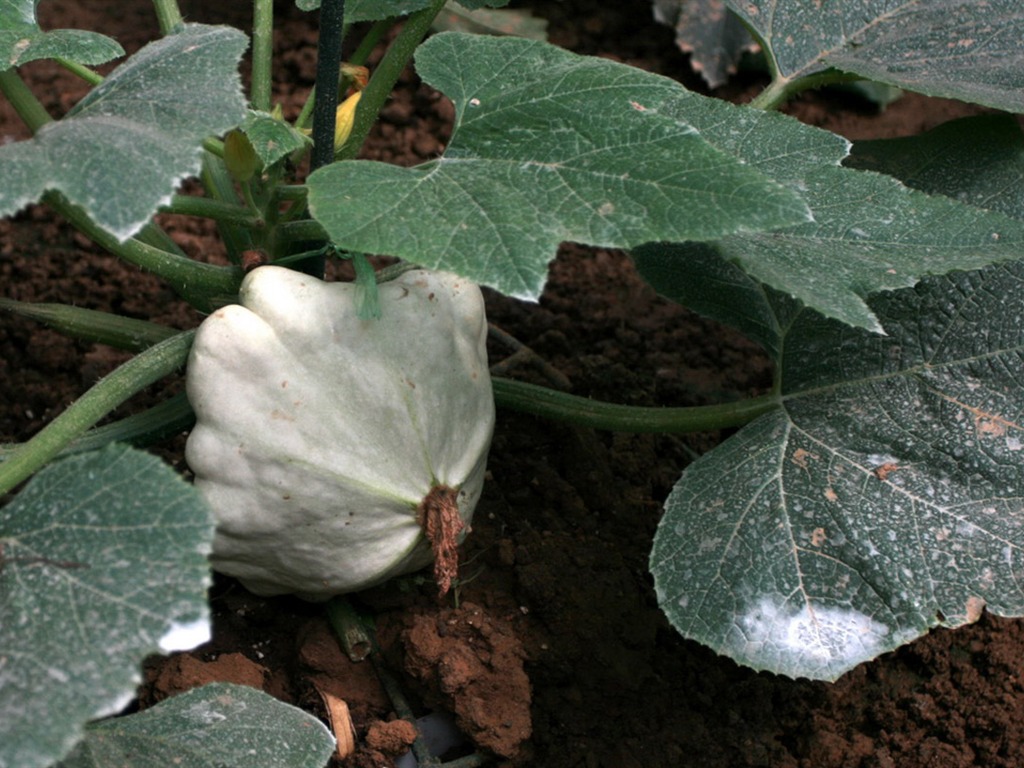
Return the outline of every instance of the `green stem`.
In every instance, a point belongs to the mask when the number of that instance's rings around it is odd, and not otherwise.
[[[42,126],[53,120],[13,67],[0,72],[0,90],[10,102],[20,117],[34,135]]]
[[[176,292],[192,305],[201,311],[211,311],[235,295],[243,277],[240,270],[233,267],[223,267],[200,262],[147,245],[133,238],[122,242],[95,224],[83,210],[71,204],[62,196],[56,193],[47,193],[44,197],[45,201],[72,224],[99,245],[124,260],[156,274],[168,282]]]
[[[251,102],[254,109],[270,113],[272,94],[273,28],[273,0],[254,0],[252,56],[252,81]]]
[[[56,456],[74,440],[134,394],[178,369],[184,364],[195,335],[194,330],[178,334],[146,350],[119,367],[98,382],[0,465],[0,495],[9,492]]]
[[[100,311],[58,303],[29,303],[0,297],[0,310],[7,310],[19,315],[42,323],[70,337],[95,343],[101,343],[120,349],[141,351],[177,334],[177,330],[159,324]]]
[[[370,132],[380,110],[390,95],[402,72],[411,59],[416,49],[429,30],[434,19],[445,5],[445,0],[432,0],[430,6],[410,15],[375,70],[362,94],[355,115],[352,131],[344,146],[335,155],[336,159],[351,159],[357,155]]]
[[[767,87],[750,102],[749,106],[764,110],[777,110],[799,93],[808,90],[831,85],[853,82],[864,78],[851,74],[845,73],[832,69],[792,80],[777,75]]]
[[[205,150],[200,178],[208,197],[224,204],[236,204],[238,199],[233,180],[222,159]],[[242,252],[253,247],[252,231],[244,226],[222,220],[216,221],[221,239],[225,246],[229,260],[233,264],[240,263]]]
[[[254,214],[253,208],[214,198],[177,194],[172,197],[170,204],[161,208],[160,212],[207,218],[219,222],[225,222],[244,226],[250,228],[258,228],[264,225],[263,219]]]
[[[349,58],[349,63],[358,66],[366,65],[365,64],[376,45],[395,22],[393,17],[375,22],[365,35],[356,50]]]
[[[291,242],[325,241],[329,239],[321,224],[313,219],[303,219],[303,220],[284,222],[277,229],[277,235],[282,243]]]
[[[103,82],[104,78],[93,70],[77,62],[57,57],[56,62],[67,70],[92,86],[96,86]]]
[[[195,417],[184,391],[173,396],[144,411],[89,430],[60,451],[59,457],[75,453],[99,449],[115,442],[127,443],[137,447],[146,447],[170,438],[190,428],[195,423]],[[25,444],[0,444],[0,462],[5,461],[22,448]]]
[[[176,28],[184,22],[176,0],[154,0],[154,4],[160,28],[162,34],[167,35],[173,33]]]
[[[692,433],[741,426],[761,415],[779,407],[780,398],[773,394],[727,403],[704,406],[680,407],[641,407],[607,403],[555,391],[544,387],[502,378],[494,378],[493,383],[495,403],[500,407],[591,428],[632,433]]]

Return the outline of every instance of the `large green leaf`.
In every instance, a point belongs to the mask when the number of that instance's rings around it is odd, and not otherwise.
[[[887,335],[875,335],[830,321],[775,294],[768,297],[778,316],[781,389],[780,410],[762,417],[690,466],[670,495],[650,560],[661,605],[679,631],[749,666],[788,675],[829,680],[940,625],[952,627],[977,619],[983,606],[998,615],[1024,615],[1024,394],[1018,374],[1024,361],[1024,265],[1018,262],[923,281],[915,288],[879,295],[869,300]]]
[[[182,693],[138,714],[110,720],[88,727],[85,738],[68,758],[60,763],[60,768],[149,768],[157,765],[181,768],[207,768],[211,766],[266,768],[321,768],[327,763],[336,742],[320,721],[299,709],[283,703],[260,691],[243,686],[216,683]]]
[[[881,328],[864,299],[874,292],[912,286],[919,278],[959,269],[975,269],[1004,260],[1019,258],[1024,246],[1023,222],[942,196],[930,196],[904,186],[889,176],[841,167],[830,161],[831,152],[845,153],[846,145],[837,137],[826,134],[841,145],[837,147],[807,131],[788,130],[783,122],[756,131],[723,108],[696,110],[683,103],[677,106],[704,136],[766,174],[801,191],[812,212],[814,221],[775,231],[734,235],[708,245],[691,244],[674,249],[679,259],[700,259],[699,254],[710,250],[741,267],[759,281],[801,300],[804,304],[847,323],[877,331]],[[978,136],[976,144],[989,143],[988,137]]]
[[[161,461],[140,451],[117,445],[65,459],[40,472],[12,502],[0,510],[0,764],[6,768],[45,766],[64,756],[82,735],[86,721],[118,712],[130,701],[139,682],[141,661],[147,654],[193,647],[210,636],[206,597],[213,526],[207,508],[197,492]]]
[[[859,2],[809,2],[805,0],[725,0],[762,39],[783,80],[791,81],[833,68],[931,95],[950,97],[1013,111],[1024,111],[1024,5],[1018,0],[901,0],[863,0]]]
[[[626,248],[651,240],[703,239],[806,222],[808,213],[799,193],[781,186],[713,144],[711,137],[694,129],[685,108],[723,110],[731,107],[690,93],[671,80],[603,59],[581,57],[537,41],[443,33],[429,40],[416,55],[420,76],[449,96],[457,106],[454,134],[443,157],[412,169],[362,161],[338,163],[315,172],[308,181],[310,209],[339,247],[353,250],[397,255],[428,267],[451,270],[516,297],[535,298],[543,287],[547,267],[560,242],[568,240]],[[807,152],[825,134],[783,117],[733,107],[736,131],[783,125],[787,137],[797,132],[814,135],[789,153]],[[837,164],[846,150],[839,139],[840,149],[829,160]]]
[[[976,207],[998,211],[1019,219],[1024,219],[1024,132],[1015,118],[1004,114],[988,114],[954,120],[919,136],[880,140],[856,142],[845,164],[851,167],[891,174],[909,186],[927,192],[946,195]]]
[[[83,209],[103,228],[123,240],[140,230],[160,205],[168,202],[177,184],[200,169],[202,139],[237,125],[246,115],[237,64],[248,43],[243,33],[227,27],[186,25],[177,33],[150,44],[131,57],[59,121],[45,125],[31,140],[0,146],[0,215],[9,215],[40,198],[48,190],[58,191]]]
[[[123,55],[124,51],[116,41],[106,36],[89,31],[69,29],[44,31],[37,25],[36,10],[39,0],[0,0],[0,70],[15,67],[34,60],[49,58],[62,58],[88,65],[100,64]]]

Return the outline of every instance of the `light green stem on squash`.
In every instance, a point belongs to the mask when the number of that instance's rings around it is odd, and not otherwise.
[[[0,465],[0,495],[9,492],[55,457],[72,442],[114,409],[146,387],[175,371],[183,365],[193,342],[195,331],[187,331],[178,334],[146,350],[119,367],[98,382]]]

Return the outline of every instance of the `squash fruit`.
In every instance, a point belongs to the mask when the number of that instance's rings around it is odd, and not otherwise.
[[[260,595],[294,593],[311,601],[358,590],[424,567],[433,559],[442,594],[457,572],[457,542],[467,529],[482,488],[495,415],[486,352],[487,325],[481,293],[477,285],[451,274],[414,270],[378,287],[382,317],[363,321],[358,317],[355,284],[326,282],[282,267],[262,266],[247,274],[239,294],[240,304],[219,308],[200,325],[187,367],[187,393],[198,420],[187,441],[186,459],[217,521],[211,565]]]

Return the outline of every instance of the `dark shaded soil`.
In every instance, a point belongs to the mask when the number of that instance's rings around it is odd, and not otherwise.
[[[357,597],[357,605],[376,615],[383,650],[378,665],[396,680],[418,714],[434,709],[452,714],[471,741],[521,766],[635,768],[688,765],[847,768],[877,766],[1017,766],[1024,747],[1024,622],[989,618],[956,632],[941,631],[855,670],[831,686],[752,673],[675,634],[657,607],[646,562],[662,502],[687,460],[715,444],[719,436],[661,437],[598,433],[501,412],[490,461],[490,477],[465,550],[456,600],[439,603],[429,580],[406,579]],[[552,267],[549,288],[536,306],[488,295],[490,320],[535,350],[581,395],[636,405],[687,405],[758,393],[770,383],[770,366],[756,346],[658,297],[636,277],[625,254],[566,246]],[[226,579],[211,592],[217,621],[212,642],[188,654],[150,661],[142,705],[210,680],[243,681],[324,716],[329,695],[346,701],[357,733],[357,752],[346,765],[385,765],[409,743],[369,661],[354,665],[341,654],[317,607],[293,599],[257,599]],[[68,302],[188,328],[201,319],[154,279],[111,258],[37,207],[0,223],[0,276],[4,295],[25,300]],[[103,347],[73,342],[18,318],[1,317],[0,330],[0,440],[24,440],[126,356]],[[646,2],[598,3],[568,0],[532,4],[549,21],[552,41],[583,53],[605,55],[699,86],[668,30],[654,25]],[[403,81],[365,155],[409,166],[442,151],[452,114],[446,102],[408,76]],[[960,104],[908,96],[881,115],[838,96],[812,96],[792,105],[798,117],[855,138],[913,134],[965,112]],[[156,30],[148,2],[52,0],[41,7],[47,26],[77,26],[106,32],[134,51]],[[312,84],[316,42],[311,18],[281,3],[277,98],[294,117]],[[85,90],[50,64],[28,66],[35,89],[55,115],[74,103]],[[185,250],[200,259],[222,258],[211,228],[192,220],[166,221]],[[211,11],[196,1],[183,4],[194,20],[247,24],[244,11]],[[0,141],[26,136],[7,104],[0,103]],[[155,387],[134,405],[144,406],[182,385],[177,379]],[[759,87],[755,80],[729,85],[727,97],[743,100]],[[522,364],[508,374],[543,383],[540,369]],[[160,449],[163,456],[180,467],[182,438]],[[497,344],[491,350],[494,363],[510,353]]]

